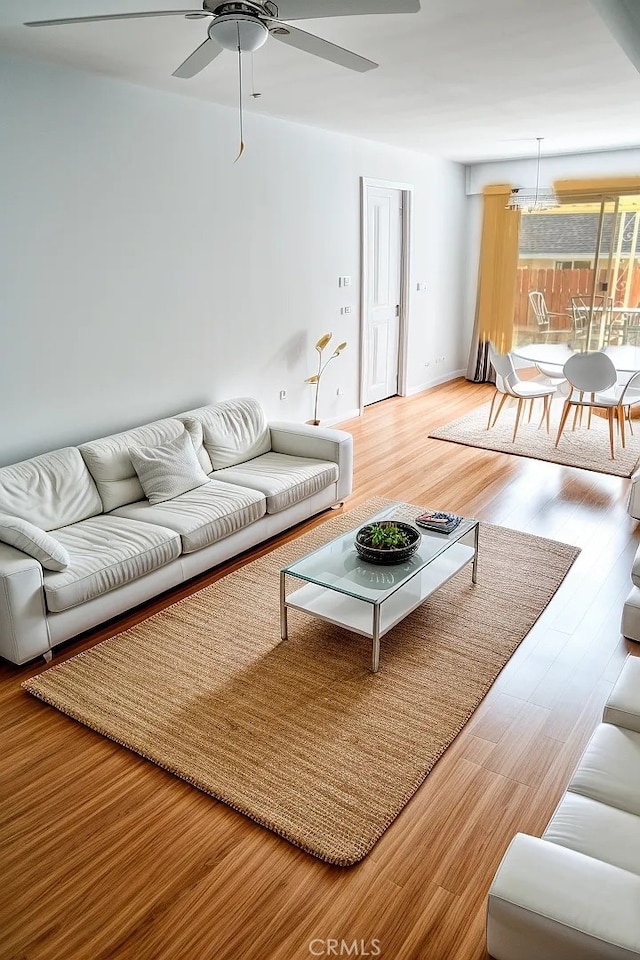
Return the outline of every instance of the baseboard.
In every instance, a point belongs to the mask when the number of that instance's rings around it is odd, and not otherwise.
[[[326,427],[330,427],[358,417],[362,414],[360,408],[353,408],[342,413],[338,416],[332,418],[322,419],[319,426]]]
[[[441,376],[411,387],[407,391],[407,396],[410,396],[441,384],[462,377],[466,375],[466,369],[461,369],[459,370],[450,372]]]
[[[424,383],[413,386],[407,390],[405,396],[411,396],[435,386],[462,377],[466,375],[466,368],[457,371],[453,371]],[[359,408],[354,408],[351,410],[346,411],[338,417],[322,419],[320,425],[328,427],[348,421],[362,416],[363,410]]]

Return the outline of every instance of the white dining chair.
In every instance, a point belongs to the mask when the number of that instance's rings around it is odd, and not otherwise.
[[[640,371],[636,371],[632,376],[621,392],[620,399],[620,403],[626,416],[631,434],[633,435],[631,412],[634,407],[640,406]]]
[[[613,421],[617,414],[623,447],[624,445],[624,418],[618,394],[610,389],[617,382],[617,373],[612,359],[603,352],[576,353],[566,361],[562,370],[572,389],[565,400],[554,447],[558,445],[571,408],[575,408],[573,428],[575,430],[578,411],[582,412],[585,407],[589,410],[589,427],[593,408],[606,409],[608,416],[611,458],[615,460]]]
[[[490,342],[488,348],[489,358],[496,375],[496,391],[492,399],[487,426],[487,430],[494,426],[507,398],[511,397],[518,401],[512,442],[515,442],[524,403],[529,400],[531,404],[529,419],[531,418],[531,411],[534,399],[543,399],[543,415],[539,426],[545,421],[549,433],[549,402],[555,391],[555,386],[544,386],[537,382],[521,379],[517,373],[510,354],[499,354]],[[501,399],[492,422],[493,412],[496,400],[500,394]]]
[[[631,414],[632,408],[640,405],[640,371],[637,371],[630,377],[626,383],[616,385],[610,392],[615,398],[619,407],[618,416],[618,425],[624,447],[625,419],[632,436],[633,432]],[[597,394],[596,399],[607,399],[607,394]]]
[[[563,365],[539,362],[535,362],[535,367],[539,375],[534,382],[542,383],[546,386],[551,385],[556,392],[567,382],[563,372]]]

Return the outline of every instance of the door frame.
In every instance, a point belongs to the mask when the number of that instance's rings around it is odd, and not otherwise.
[[[400,294],[398,360],[398,382],[397,393],[401,396],[407,396],[408,327],[409,309],[411,237],[412,229],[412,214],[413,184],[372,178],[362,176],[360,180],[361,184],[361,258],[360,339],[359,413],[361,417],[364,411],[366,364],[366,321],[368,310],[368,268],[367,255],[368,245],[367,207],[368,191],[369,187],[399,190],[402,195],[402,211],[400,265]]]

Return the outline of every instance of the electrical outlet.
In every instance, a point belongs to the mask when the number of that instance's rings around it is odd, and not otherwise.
[[[279,396],[281,401],[288,399],[287,398],[287,391],[285,390],[281,390]]]

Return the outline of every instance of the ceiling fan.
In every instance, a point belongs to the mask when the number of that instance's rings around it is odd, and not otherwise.
[[[270,35],[282,42],[355,71],[363,72],[376,68],[379,64],[292,25],[287,21],[353,15],[414,13],[420,10],[420,0],[277,0],[242,0],[238,2],[220,2],[216,0],[203,0],[202,10],[196,9],[169,10],[100,15],[26,22],[26,26],[41,27],[79,23],[171,16],[182,16],[188,19],[211,18],[207,30],[208,36],[172,74],[178,78],[191,78],[201,71],[225,49],[240,53],[254,51],[263,45]]]

